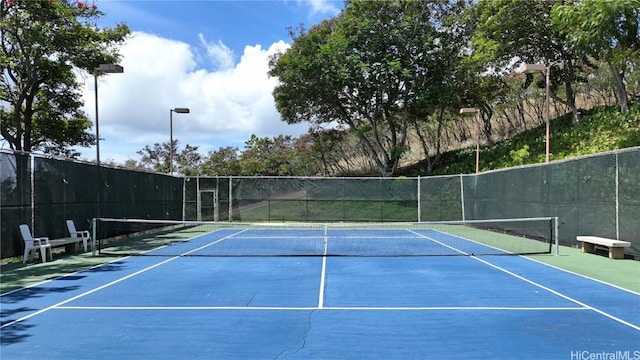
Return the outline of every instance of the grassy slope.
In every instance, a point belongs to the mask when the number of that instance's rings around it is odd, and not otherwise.
[[[640,146],[640,103],[636,103],[631,106],[629,113],[621,114],[617,107],[598,107],[582,112],[581,120],[577,124],[573,124],[571,113],[551,120],[551,160],[557,160],[612,150],[636,146]],[[484,171],[510,167],[545,162],[545,125],[535,128],[518,134],[491,147],[482,147],[480,155],[480,171]],[[443,154],[438,167],[434,171],[433,175],[469,173],[475,172],[475,147],[471,147],[449,152]],[[421,162],[402,169],[397,174],[406,176],[427,175],[425,164]]]

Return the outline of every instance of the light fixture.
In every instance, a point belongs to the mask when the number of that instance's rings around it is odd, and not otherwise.
[[[543,72],[545,75],[545,84],[546,90],[545,105],[546,109],[545,114],[545,122],[546,126],[545,137],[545,161],[547,164],[550,160],[550,93],[550,68],[543,64],[523,64],[518,70],[519,73],[528,73]]]
[[[170,109],[170,134],[169,155],[169,173],[173,175],[173,135],[172,114],[174,112],[183,114],[190,113],[190,109],[188,108],[173,108],[175,109]]]
[[[96,163],[99,167],[100,163],[100,146],[98,106],[98,76],[102,74],[113,73],[123,73],[123,67],[119,65],[115,64],[100,64],[98,67],[94,68],[94,83],[95,105],[95,116],[96,138]]]

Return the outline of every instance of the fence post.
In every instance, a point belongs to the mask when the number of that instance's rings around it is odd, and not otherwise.
[[[615,155],[615,212],[615,217],[616,235],[616,239],[620,240],[619,227],[620,222],[619,215],[620,204],[619,201],[619,163],[618,152],[615,152],[614,157]]]
[[[34,232],[36,231],[35,226],[35,160],[33,154],[29,152],[28,157],[29,155],[30,179],[30,205],[31,209],[30,214],[31,219],[30,220],[30,227]]]
[[[231,222],[233,221],[233,210],[232,212],[233,206],[233,199],[232,195],[233,191],[233,180],[232,182],[233,176],[229,176],[228,180],[229,182],[229,187],[228,185],[229,191],[229,203],[228,208],[229,215],[228,213],[229,219],[228,221]]]
[[[92,218],[92,227],[91,225],[92,233],[91,243],[92,249],[92,256],[95,256],[96,254],[96,232],[97,234],[96,227],[96,222],[97,224],[96,218]]]
[[[418,222],[421,222],[421,179],[419,175],[417,178],[417,206],[418,218]]]
[[[460,183],[460,187],[461,201],[462,217],[462,221],[464,221],[466,220],[465,213],[465,208],[464,189],[463,174],[461,174],[459,175]]]
[[[559,219],[558,217],[554,217],[553,220],[554,232],[555,252],[555,256],[558,256],[559,254],[559,233],[558,235],[559,229]]]

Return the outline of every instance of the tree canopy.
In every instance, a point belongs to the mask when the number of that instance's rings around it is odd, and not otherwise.
[[[82,103],[77,75],[82,72],[92,73],[99,64],[117,62],[119,58],[118,47],[131,31],[124,23],[111,28],[97,28],[96,19],[103,15],[96,5],[90,5],[81,1],[57,0],[30,1],[24,0],[8,0],[0,2],[0,64],[2,71],[0,79],[0,102],[10,105],[0,110],[1,133],[12,149],[23,151],[41,150],[48,153],[78,156],[70,148],[75,145],[87,146],[95,142],[95,137],[85,131],[92,125],[87,115],[81,111]]]
[[[637,69],[640,44],[638,25],[640,0],[620,1],[550,1],[494,0],[467,1],[445,0],[409,1],[400,0],[384,1],[348,0],[340,15],[308,29],[301,27],[291,30],[292,46],[286,52],[272,56],[270,74],[280,81],[272,94],[283,121],[290,123],[306,122],[330,128],[336,124],[357,138],[382,175],[392,175],[411,145],[420,144],[430,171],[438,163],[444,138],[451,137],[462,143],[470,137],[482,137],[489,146],[493,146],[497,113],[506,118],[509,129],[502,134],[517,130],[526,117],[542,117],[539,104],[531,100],[530,84],[545,89],[545,78],[529,74],[517,76],[516,70],[522,63],[543,64],[551,70],[550,96],[558,116],[568,107],[575,121],[579,121],[578,90],[604,61],[611,69],[611,84],[623,112],[628,110],[625,85],[629,83],[628,71]],[[470,106],[479,108],[480,124],[457,120],[458,109]],[[410,134],[418,140],[411,144]]]
[[[578,53],[604,62],[610,67],[621,110],[625,113],[629,111],[627,90],[625,85],[630,67],[632,67],[632,59],[640,58],[640,0],[610,1],[588,0],[570,1],[564,3],[556,3],[551,14],[554,24],[566,37],[566,45]]]
[[[396,169],[407,145],[408,130],[407,113],[429,91],[428,86],[442,82],[442,54],[434,19],[434,6],[439,2],[393,1],[349,1],[341,15],[308,29],[300,28],[291,32],[293,44],[289,50],[272,58],[270,74],[281,81],[274,91],[276,106],[285,122],[292,123],[306,121],[318,124],[340,124],[357,136],[382,175],[391,175]]]
[[[532,74],[516,74],[516,68],[523,63],[545,64],[550,70],[550,109],[557,117],[571,111],[575,123],[586,108],[617,103],[623,113],[640,93],[640,0],[611,1],[581,0],[526,1],[520,0],[346,0],[341,14],[308,28],[303,25],[288,30],[293,43],[287,51],[271,56],[269,75],[279,80],[272,94],[282,120],[291,124],[305,122],[311,125],[308,133],[298,138],[287,136],[263,137],[253,134],[242,150],[230,145],[202,156],[199,146],[158,143],[140,150],[141,161],[129,160],[125,166],[167,173],[170,153],[177,173],[188,175],[358,175],[375,173],[388,177],[410,161],[423,161],[428,174],[447,161],[442,152],[468,146],[471,140],[492,149],[495,142],[543,122],[543,108],[547,104],[544,77]],[[75,156],[71,146],[95,144],[95,136],[86,132],[92,123],[82,111],[77,76],[91,74],[99,64],[119,62],[118,48],[130,32],[124,24],[100,30],[94,23],[102,14],[96,6],[72,0],[0,0],[0,63],[3,71],[0,86],[0,109],[1,133],[12,149]],[[476,107],[480,118],[459,116],[459,108]]]

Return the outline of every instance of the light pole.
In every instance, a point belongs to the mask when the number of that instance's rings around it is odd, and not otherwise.
[[[545,73],[545,82],[546,92],[545,105],[546,109],[545,114],[546,131],[545,136],[545,144],[546,150],[545,155],[546,163],[550,162],[550,123],[549,125],[550,117],[550,67],[548,67],[543,64],[523,64],[518,70],[519,73],[534,73],[539,71]]]
[[[479,152],[480,132],[480,109],[474,108],[461,108],[460,110],[460,114],[475,113],[476,115],[476,125],[477,129],[476,146],[476,161],[475,165],[476,169],[476,175],[479,171],[479,157],[480,150]]]
[[[170,142],[169,146],[170,150],[169,158],[170,162],[170,169],[169,173],[173,175],[173,135],[172,114],[173,112],[180,113],[190,113],[190,109],[188,108],[173,108],[175,109],[170,109]]]
[[[123,73],[123,67],[119,65],[115,64],[101,64],[94,69],[94,82],[95,104],[95,116],[96,138],[96,163],[99,167],[100,163],[100,143],[99,128],[98,105],[98,76],[102,74],[111,73]]]

